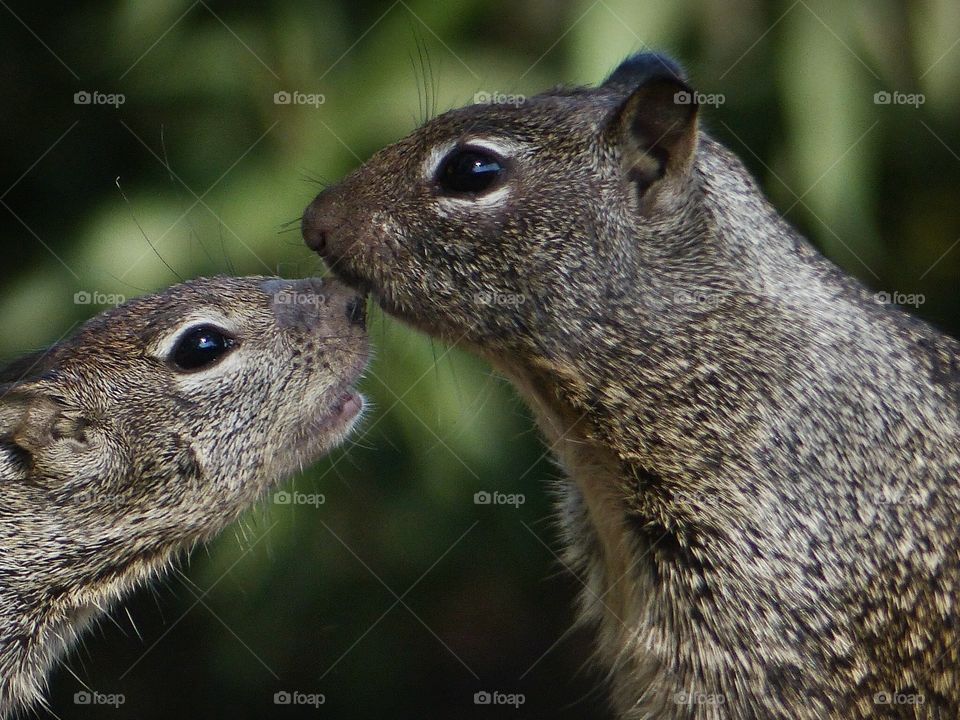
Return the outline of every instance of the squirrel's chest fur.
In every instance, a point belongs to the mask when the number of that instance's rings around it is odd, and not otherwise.
[[[536,379],[520,370],[493,359],[494,364],[511,379],[532,408],[548,445],[570,480],[563,485],[559,510],[565,549],[563,561],[582,586],[579,596],[580,622],[596,626],[600,634],[598,645],[601,663],[614,670],[614,685],[621,684],[622,697],[613,699],[622,712],[635,703],[634,689],[638,686],[651,687],[651,694],[644,703],[645,712],[657,707],[663,718],[670,699],[664,691],[665,684],[657,681],[663,669],[654,658],[669,652],[674,639],[663,635],[659,640],[650,634],[649,605],[656,592],[652,582],[656,574],[648,547],[630,529],[621,490],[628,481],[616,456],[584,439],[580,419],[556,411]]]
[[[918,464],[947,469],[949,419],[937,413],[918,425],[877,430],[877,454],[866,447],[852,452],[858,464],[832,478],[837,494],[825,485],[821,464],[843,468],[843,458],[829,459],[834,440],[825,436],[819,451],[813,442],[815,428],[798,427],[812,447],[775,448],[796,423],[825,427],[816,410],[784,406],[782,419],[770,419],[766,434],[743,453],[763,459],[750,469],[744,459],[736,470],[721,467],[709,482],[743,483],[741,500],[733,506],[701,489],[704,477],[672,478],[651,475],[621,459],[611,447],[596,440],[585,420],[562,406],[537,375],[494,360],[531,405],[548,444],[570,479],[563,487],[561,510],[567,565],[581,581],[580,619],[597,627],[599,661],[610,673],[613,701],[619,717],[628,719],[861,718],[883,717],[936,718],[953,706],[951,685],[957,683],[954,636],[941,630],[955,612],[957,543],[931,546],[932,538],[948,536],[939,526],[955,503],[956,478],[915,475],[907,485],[938,496],[921,522],[914,514],[923,509],[884,494],[902,486],[882,444],[938,430],[916,453]],[[885,707],[875,699],[880,695],[923,696],[925,703]],[[839,397],[834,412],[846,407],[854,415],[868,411],[853,397]],[[676,511],[684,506],[697,507],[693,516]],[[846,483],[857,497],[843,498]],[[869,548],[887,547],[882,558]],[[876,419],[862,418],[862,431]],[[916,493],[906,499],[927,502]]]

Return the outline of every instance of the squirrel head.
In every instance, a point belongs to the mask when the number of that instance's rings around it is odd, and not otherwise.
[[[333,270],[354,285],[372,291],[386,309],[434,335],[517,356],[551,355],[590,339],[575,321],[590,308],[614,307],[649,276],[649,290],[656,289],[661,266],[689,246],[702,219],[693,211],[699,182],[694,170],[698,143],[697,99],[677,65],[661,55],[641,54],[624,61],[599,88],[557,89],[513,104],[476,104],[445,113],[376,155],[339,184],[322,192],[304,212],[303,229],[307,243],[323,255]]]
[[[130,302],[91,319],[72,338],[0,370],[0,477],[4,482],[0,548],[0,715],[39,702],[48,668],[90,622],[124,594],[166,567],[177,553],[214,536],[277,481],[303,467],[346,436],[362,410],[363,399],[350,388],[365,365],[364,299],[335,281],[264,278],[219,278],[194,280]]]
[[[190,281],[154,295],[142,297],[92,318],[75,335],[27,364],[21,362],[15,379],[6,375],[0,398],[0,469],[3,473],[5,506],[17,529],[0,533],[0,545],[7,560],[32,569],[23,582],[42,583],[44,575],[77,592],[87,577],[121,576],[139,562],[168,557],[176,550],[212,536],[247,507],[275,481],[290,475],[341,440],[353,425],[362,401],[350,388],[364,367],[367,351],[359,296],[335,281],[254,278],[218,278]],[[32,565],[21,554],[36,553]]]

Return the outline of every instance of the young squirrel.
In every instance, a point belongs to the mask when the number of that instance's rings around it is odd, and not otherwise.
[[[345,438],[362,412],[363,399],[351,387],[367,363],[363,298],[335,281],[251,277],[194,280],[132,301],[91,319],[71,338],[0,371],[0,476],[4,483],[0,528],[0,719],[39,702],[49,669],[86,627],[121,597],[168,567],[178,553],[213,537],[280,479],[289,476]]]
[[[581,615],[599,626],[599,656],[612,680],[612,702],[620,719],[960,717],[960,401],[959,343],[901,311],[879,304],[868,290],[831,264],[777,214],[736,157],[698,127],[696,96],[676,63],[656,53],[626,59],[600,87],[553,90],[514,105],[475,105],[447,112],[385,150],[314,200],[303,216],[304,237],[336,273],[359,289],[371,291],[385,310],[434,336],[470,346],[510,378],[535,411],[541,429],[570,476],[561,513],[570,561],[586,578]]]

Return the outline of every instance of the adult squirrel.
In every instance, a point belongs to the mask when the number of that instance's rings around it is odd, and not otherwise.
[[[612,701],[619,718],[960,718],[960,402],[959,343],[901,311],[878,303],[868,290],[833,266],[777,214],[736,157],[698,127],[696,96],[676,63],[656,53],[628,58],[599,88],[555,89],[515,105],[475,105],[447,112],[376,155],[342,182],[320,194],[303,215],[304,238],[343,279],[372,294],[387,311],[432,335],[473,348],[510,378],[535,411],[541,429],[570,476],[561,513],[569,560],[585,577],[581,615],[599,626],[599,655],[612,680]]]
[[[4,481],[0,509],[0,719],[39,702],[48,671],[87,626],[125,594],[169,566],[178,553],[211,538],[248,508],[279,479],[286,478],[342,440],[357,421],[364,400],[350,388],[365,365],[367,353],[361,297],[335,281],[252,278],[199,279],[130,302],[91,319],[73,337],[0,372],[0,478]]]

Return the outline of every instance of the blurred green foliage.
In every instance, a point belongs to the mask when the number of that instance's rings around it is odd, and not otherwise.
[[[960,329],[958,180],[960,176],[960,6],[950,0],[854,3],[821,0],[529,1],[415,0],[396,2],[80,2],[58,7],[12,0],[0,9],[0,130],[0,238],[6,260],[0,267],[0,355],[7,357],[54,342],[99,308],[73,302],[76,291],[131,296],[176,282],[167,264],[184,277],[215,273],[303,276],[320,272],[321,264],[302,244],[296,220],[314,194],[378,149],[409,132],[428,114],[472,101],[476,91],[532,94],[559,83],[596,83],[626,55],[646,46],[668,51],[684,62],[696,87],[725,101],[703,109],[703,124],[745,159],[777,206],[836,262],[878,290],[925,295],[916,312],[955,332]],[[59,718],[91,717],[91,709],[72,702],[83,687],[126,696],[121,708],[96,708],[96,716],[123,718],[210,717],[606,717],[601,677],[589,669],[590,634],[569,630],[578,582],[560,564],[548,486],[559,479],[520,401],[482,363],[375,315],[371,330],[378,354],[363,387],[375,405],[359,438],[294,481],[298,491],[326,496],[320,507],[265,504],[175,575],[127,604],[140,636],[119,608],[52,679],[52,703]],[[479,690],[525,693],[520,709],[474,705]],[[474,505],[474,492],[493,489],[526,497],[520,508]],[[324,693],[321,709],[274,705],[275,692]],[[122,106],[74,104],[77,91],[124,94]],[[279,91],[324,95],[318,106],[274,103]],[[876,92],[922,94],[923,102],[877,104]]]

